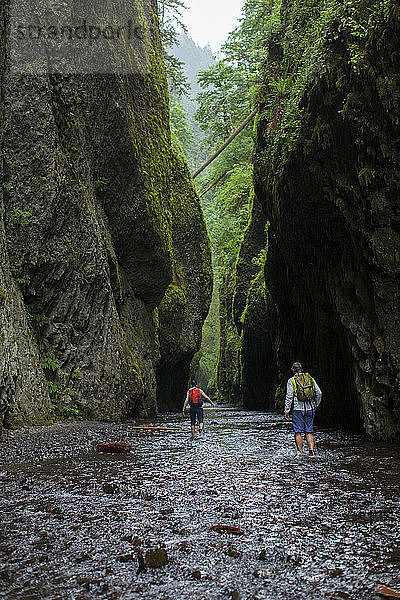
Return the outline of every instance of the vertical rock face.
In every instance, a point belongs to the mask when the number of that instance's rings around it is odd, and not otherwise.
[[[265,380],[275,363],[283,386],[289,374],[288,369],[294,359],[300,360],[318,379],[325,395],[320,414],[325,422],[365,429],[368,435],[376,439],[398,440],[400,436],[400,285],[400,217],[399,206],[400,188],[399,143],[400,93],[399,13],[394,10],[371,30],[364,47],[361,67],[354,70],[349,57],[349,47],[353,41],[346,36],[345,26],[336,30],[331,43],[327,35],[325,72],[316,74],[304,90],[299,107],[302,111],[301,127],[295,140],[286,141],[278,122],[263,116],[259,119],[255,171],[255,189],[264,214],[252,216],[256,223],[270,221],[268,251],[264,273],[265,289],[258,288],[254,279],[249,289],[247,303],[256,319],[243,324],[240,368],[251,370],[259,335],[266,330],[270,336],[274,355],[265,357]],[[266,152],[273,136],[278,138],[272,159],[266,160]],[[258,307],[265,303],[259,314],[251,308],[256,294]],[[286,3],[286,19],[291,20],[291,3]]]
[[[211,300],[212,288],[212,280],[210,268],[211,258],[207,234],[196,194],[193,187],[188,185],[189,173],[182,155],[176,150],[175,159],[172,164],[171,175],[174,186],[170,204],[171,224],[171,238],[174,249],[173,260],[173,280],[167,289],[158,310],[160,322],[160,340],[161,360],[157,370],[157,390],[159,406],[169,410],[180,408],[184,399],[191,360],[200,347],[203,323],[207,315]]]
[[[18,425],[36,423],[45,423],[50,407],[45,379],[40,364],[39,356],[31,335],[24,306],[10,272],[6,253],[4,229],[1,224],[0,233],[0,334],[1,338],[0,369],[2,377],[0,392],[0,409],[5,425]],[[3,215],[4,211],[1,198],[1,205],[0,214]]]
[[[7,37],[2,37],[2,153],[4,218],[1,230],[2,275],[0,376],[1,418],[7,426],[50,420],[54,415],[120,419],[165,408],[162,394],[157,404],[157,379],[161,364],[179,364],[179,381],[170,376],[167,406],[180,406],[182,389],[187,380],[191,358],[199,346],[202,325],[211,297],[211,273],[209,244],[199,204],[183,159],[171,143],[166,82],[153,2],[149,73],[126,75],[14,75],[9,71]],[[173,320],[181,327],[182,339],[172,347],[166,342]],[[2,21],[9,27],[8,3],[2,3]],[[141,0],[133,6],[139,11]]]
[[[256,196],[252,201],[250,222],[246,230],[236,263],[231,273],[226,275],[224,283],[220,292],[221,300],[220,312],[221,318],[221,332],[220,353],[218,367],[218,387],[221,397],[251,410],[273,409],[273,397],[277,375],[270,331],[267,324],[267,315],[271,307],[267,295],[263,274],[263,268],[266,252],[265,248],[267,240],[267,223],[259,202]]]
[[[238,331],[233,318],[233,304],[235,284],[235,277],[231,274],[225,274],[219,289],[219,307],[220,329],[220,345],[217,368],[217,380],[218,396],[225,402],[229,402],[235,404],[240,404],[240,398],[239,379],[240,371],[239,360],[240,338]]]

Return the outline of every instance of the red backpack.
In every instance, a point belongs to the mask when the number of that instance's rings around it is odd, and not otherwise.
[[[201,395],[201,391],[199,388],[195,387],[189,390],[189,403],[191,407],[200,407],[203,405],[203,401]]]

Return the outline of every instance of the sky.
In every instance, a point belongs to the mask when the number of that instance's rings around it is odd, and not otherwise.
[[[188,9],[183,11],[183,20],[188,27],[190,37],[199,45],[203,47],[209,43],[213,51],[217,51],[221,45],[226,39],[230,31],[236,26],[244,0],[184,0]]]

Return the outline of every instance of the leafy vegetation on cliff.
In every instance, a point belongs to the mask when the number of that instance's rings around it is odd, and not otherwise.
[[[334,0],[315,1],[311,3],[306,0],[295,1],[281,0],[257,2],[258,18],[263,24],[262,46],[267,50],[267,59],[263,62],[260,74],[263,84],[260,90],[259,98],[260,104],[259,129],[264,140],[263,149],[265,162],[274,158],[278,169],[281,156],[281,139],[288,149],[292,147],[301,130],[304,109],[301,103],[305,91],[310,84],[323,77],[332,68],[335,52],[345,44],[348,61],[355,73],[360,74],[369,66],[366,60],[366,42],[373,29],[386,22],[392,13],[397,10],[393,0],[345,0],[341,2]]]

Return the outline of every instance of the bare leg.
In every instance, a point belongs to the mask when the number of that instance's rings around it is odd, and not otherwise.
[[[201,435],[203,433],[204,423],[202,422],[200,423],[199,424],[200,431]]]
[[[192,436],[194,439],[195,435],[195,427],[193,424],[191,427]]]
[[[306,433],[306,441],[307,439],[308,446],[311,451],[314,450],[314,438],[312,433]]]
[[[295,440],[298,451],[301,453],[303,452],[303,442],[301,433],[295,433]]]

